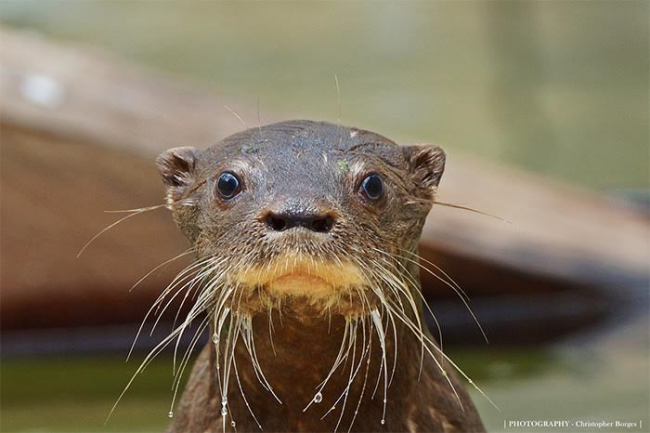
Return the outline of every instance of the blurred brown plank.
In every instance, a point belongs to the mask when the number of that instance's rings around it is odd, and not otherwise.
[[[594,283],[608,273],[614,278],[647,280],[650,260],[650,221],[646,214],[630,205],[609,197],[563,185],[558,182],[503,167],[488,167],[466,158],[461,159],[453,156],[448,159],[448,166],[440,191],[440,200],[470,206],[508,219],[512,224],[464,211],[435,207],[426,224],[423,235],[424,244],[497,265],[512,267],[531,274]]]
[[[106,210],[131,208],[160,203],[163,192],[152,162],[158,152],[177,145],[207,146],[242,128],[218,96],[189,88],[151,71],[132,66],[93,50],[63,46],[31,36],[4,30],[0,33],[0,125],[2,129],[2,329],[43,326],[85,325],[138,320],[173,270],[164,277],[149,280],[131,295],[126,290],[148,270],[188,248],[164,209],[138,216],[98,240],[79,260],[74,257],[87,240],[120,215],[102,213]],[[441,207],[434,208],[423,233],[422,254],[451,272],[473,295],[486,291],[542,291],[565,284],[597,284],[604,275],[623,281],[646,279],[650,259],[648,218],[610,199],[502,167],[488,167],[452,153],[441,187],[440,200],[485,210],[513,221],[513,226],[467,212]],[[425,274],[428,292],[449,291]],[[257,113],[236,107],[246,119],[257,119]]]
[[[2,238],[1,249],[2,271],[2,328],[59,326],[77,321],[86,324],[102,324],[141,315],[143,302],[150,302],[153,291],[158,290],[163,281],[154,278],[130,294],[126,292],[147,270],[185,250],[187,246],[164,210],[153,211],[115,228],[113,234],[102,238],[79,259],[75,257],[87,239],[123,214],[105,214],[104,209],[122,209],[161,201],[161,191],[153,165],[143,158],[129,156],[85,141],[81,142],[20,128],[2,121]]]

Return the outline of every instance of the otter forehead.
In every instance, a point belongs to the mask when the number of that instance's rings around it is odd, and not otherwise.
[[[248,130],[230,136],[204,151],[200,163],[200,169],[209,171],[220,166],[229,160],[248,162],[252,165],[263,166],[267,171],[285,176],[290,173],[297,174],[315,174],[328,167],[337,167],[342,170],[346,170],[345,162],[349,162],[349,157],[365,155],[369,158],[377,158],[392,166],[403,166],[405,157],[396,149],[398,145],[387,138],[372,132],[325,122],[298,120],[278,123]]]

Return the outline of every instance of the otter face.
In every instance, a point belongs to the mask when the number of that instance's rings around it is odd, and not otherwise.
[[[238,133],[203,151],[188,147],[171,149],[158,157],[157,163],[167,189],[167,202],[178,225],[194,246],[208,284],[213,290],[230,291],[239,297],[239,307],[252,309],[276,307],[285,302],[302,303],[323,312],[335,308],[344,313],[359,312],[377,296],[383,296],[377,289],[390,283],[387,276],[403,273],[398,266],[409,266],[396,258],[415,250],[424,220],[431,207],[444,167],[445,155],[439,147],[431,145],[400,146],[374,133],[331,124],[306,121],[289,121]]]

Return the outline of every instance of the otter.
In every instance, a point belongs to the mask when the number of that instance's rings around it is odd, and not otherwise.
[[[212,338],[201,351],[173,416],[169,432],[339,432],[484,432],[484,427],[454,365],[421,322],[422,307],[417,247],[423,224],[434,202],[446,160],[442,148],[430,144],[400,145],[374,132],[329,123],[302,120],[277,123],[236,133],[204,151],[188,146],[162,152],[156,162],[167,191],[166,201],[177,225],[190,242],[196,261],[163,293],[196,298],[187,319],[168,338],[179,338],[191,321],[200,317],[199,331],[209,327]],[[183,369],[190,359],[185,355],[178,365]]]

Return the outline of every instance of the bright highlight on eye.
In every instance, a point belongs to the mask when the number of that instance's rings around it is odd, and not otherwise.
[[[219,177],[216,188],[220,196],[227,199],[232,198],[238,194],[241,190],[241,182],[237,176],[230,172],[222,172]]]
[[[384,191],[383,180],[379,175],[375,174],[370,174],[362,181],[361,186],[362,193],[370,200],[376,200],[380,199],[383,195]]]

